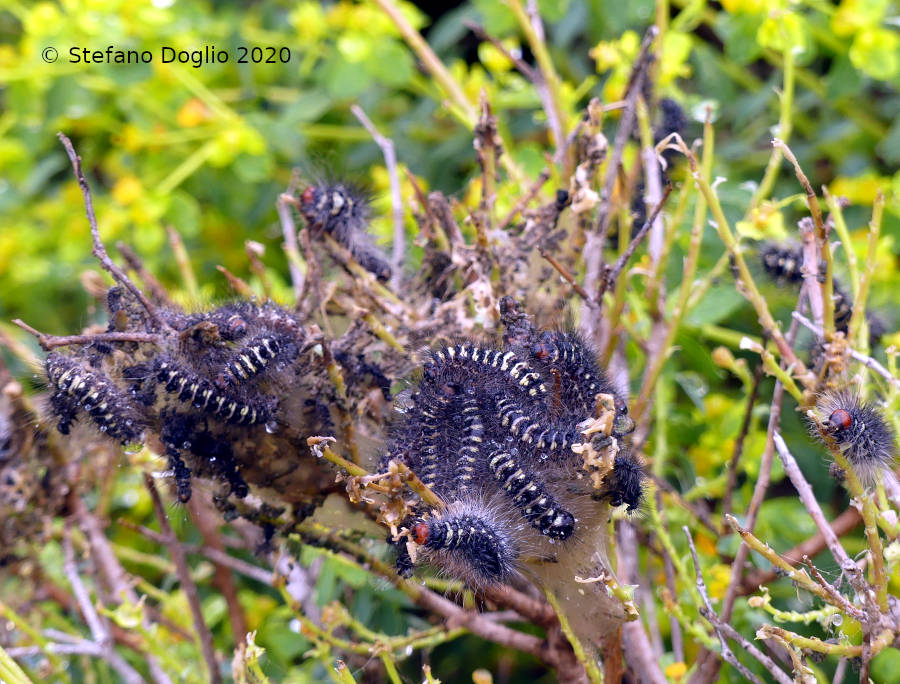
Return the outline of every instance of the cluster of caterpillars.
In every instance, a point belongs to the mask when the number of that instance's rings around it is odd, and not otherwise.
[[[155,439],[168,458],[179,501],[190,500],[192,472],[226,482],[228,491],[220,498],[245,497],[250,490],[241,471],[260,460],[263,451],[299,461],[306,436],[331,429],[327,412],[308,404],[317,394],[304,385],[310,362],[308,332],[291,312],[273,303],[233,302],[205,312],[190,314],[160,307],[158,315],[169,329],[155,323],[137,302],[120,287],[111,288],[106,301],[110,316],[109,332],[156,334],[155,341],[91,342],[68,353],[52,352],[44,362],[50,388],[50,408],[56,417],[58,430],[66,435],[81,415],[102,433],[126,445]],[[277,476],[263,474],[269,481]],[[288,387],[295,391],[286,398]]]
[[[576,536],[579,521],[567,502],[571,498],[568,485],[579,468],[580,458],[572,448],[586,441],[577,426],[594,415],[597,395],[613,395],[617,414],[612,435],[620,440],[629,429],[626,402],[598,366],[593,352],[576,332],[567,331],[531,331],[526,342],[507,344],[502,348],[466,341],[430,352],[424,364],[422,380],[413,397],[412,406],[395,428],[382,464],[385,469],[392,458],[404,463],[447,504],[443,511],[420,510],[407,522],[408,536],[430,561],[476,582],[502,581],[514,574],[523,539],[534,532],[554,543],[564,543]],[[624,448],[616,457],[604,489],[594,492],[594,506],[602,498],[633,511],[642,501],[644,473],[638,460]],[[412,569],[404,537],[398,545],[398,570],[406,573]]]
[[[764,270],[775,280],[798,285],[804,280],[804,255],[802,247],[782,245],[774,243],[764,243],[759,250],[759,256]],[[853,312],[853,301],[852,296],[837,278],[833,278],[833,296],[835,329],[846,334]],[[868,311],[866,317],[869,327],[870,346],[876,346],[886,331],[886,325],[877,314]],[[817,271],[818,282],[825,282],[825,263],[820,261]]]

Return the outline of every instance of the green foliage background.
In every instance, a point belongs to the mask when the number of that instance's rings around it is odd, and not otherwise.
[[[464,187],[477,168],[464,113],[442,105],[446,94],[422,70],[390,19],[373,3],[262,2],[107,2],[99,0],[26,3],[0,0],[0,327],[19,317],[47,333],[73,333],[92,319],[79,274],[95,268],[81,198],[56,132],[70,135],[90,174],[102,235],[110,247],[120,240],[133,246],[157,276],[186,300],[211,301],[229,294],[215,267],[218,263],[248,279],[243,242],[254,239],[269,248],[265,259],[281,295],[290,292],[274,203],[298,166],[307,174],[346,173],[369,184],[378,216],[373,227],[383,242],[389,240],[387,177],[379,149],[348,110],[356,102],[396,144],[399,161],[427,185],[464,198]],[[777,0],[674,1],[659,7],[651,1],[567,0],[540,2],[551,56],[561,78],[559,93],[569,127],[593,95],[608,103],[620,98],[643,32],[659,11],[669,17],[656,94],[675,98],[694,116],[685,139],[698,138],[705,104],[714,107],[717,138],[714,174],[727,180],[718,189],[730,221],[741,219],[765,167],[779,115],[785,49],[797,60],[790,144],[813,183],[851,200],[845,216],[862,257],[872,202],[879,190],[888,196],[877,276],[870,302],[896,326],[900,224],[900,34],[897,29],[898,7],[887,0],[781,2]],[[665,430],[647,449],[652,453],[662,439],[672,456],[665,475],[690,500],[718,496],[743,410],[739,384],[711,361],[711,349],[757,331],[754,312],[735,291],[727,272],[689,316],[678,343],[680,350],[661,377]],[[476,42],[461,20],[474,19],[514,50],[523,43],[514,16],[502,2],[474,0],[433,19],[409,2],[400,5],[407,20],[420,29],[473,104],[483,88],[499,117],[507,152],[525,177],[534,178],[545,165],[546,121],[535,90],[494,47]],[[266,655],[266,670],[280,681],[322,676],[321,663],[301,658],[311,645],[291,629],[292,614],[278,599],[249,583],[241,594]],[[411,622],[400,595],[330,558],[316,590],[322,605],[356,588],[351,610],[374,630],[400,634]],[[815,531],[777,469],[774,495],[763,507],[757,534],[782,551]],[[801,201],[767,205],[738,225],[746,238],[785,238],[806,211]],[[798,421],[789,411],[783,431],[822,500],[844,505]],[[444,678],[461,661],[495,668],[504,655],[468,637],[437,649],[431,661]],[[69,47],[106,48],[153,51],[153,65],[68,64]],[[152,514],[137,478],[122,474],[110,512],[142,522]],[[159,64],[162,45],[188,50],[210,44],[229,53],[230,63],[199,66]],[[175,226],[185,241],[201,286],[195,294],[183,290],[166,236],[165,225]],[[235,64],[239,46],[287,46],[293,56],[288,64]],[[222,599],[211,593],[203,604],[222,652],[232,649]],[[728,567],[716,563],[716,539],[700,545],[714,597],[727,583]],[[509,178],[498,192],[498,216],[506,213],[521,193],[521,184]],[[764,404],[748,436],[746,454],[761,453],[765,424]],[[900,681],[895,653],[876,661],[878,681]],[[799,192],[795,177],[783,168],[771,196],[789,198]],[[711,229],[700,261],[706,273],[723,252]],[[747,459],[747,483],[736,493],[735,510],[744,510],[752,487],[755,461]],[[767,617],[740,601],[735,623],[745,628]],[[678,282],[687,233],[672,250],[669,278]],[[775,584],[772,595],[796,605],[790,585]],[[43,63],[40,52],[49,45],[59,50],[56,64]],[[775,308],[785,319],[795,299],[786,293]],[[46,548],[47,568],[59,567],[59,549]],[[133,533],[118,531],[123,546],[141,548]],[[517,678],[527,675],[529,663],[508,663]],[[735,539],[722,538],[720,551],[734,552]],[[149,558],[132,560],[154,578]],[[192,645],[185,644],[184,662],[198,658]],[[683,523],[675,510],[669,515],[673,530]],[[172,619],[183,605],[170,596]],[[162,582],[168,568],[159,566],[154,579]],[[765,381],[760,396],[771,396],[771,383]]]

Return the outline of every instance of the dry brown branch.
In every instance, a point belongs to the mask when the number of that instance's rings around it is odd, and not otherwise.
[[[880,375],[896,387],[900,389],[900,379],[892,375],[889,370],[873,358],[848,347],[848,352],[853,359],[859,362]],[[794,319],[798,321],[808,329],[821,338],[824,334],[822,329],[800,313],[795,311],[792,315]]]
[[[763,374],[763,363],[758,363],[754,369],[753,383],[744,414],[740,431],[735,443],[728,469],[728,478],[722,500],[723,526],[723,533],[727,533],[728,527],[724,520],[724,515],[730,514],[733,493],[737,482],[737,471],[740,459],[742,455],[744,443],[752,421],[752,415],[758,394],[759,387]]]
[[[550,169],[544,168],[525,194],[517,201],[513,207],[501,221],[498,225],[498,230],[503,230],[511,223],[515,216],[522,212],[527,205],[536,197],[540,190],[550,177]]]
[[[615,137],[613,151],[608,163],[604,185],[604,196],[607,206],[600,216],[595,228],[600,246],[604,244],[613,212],[611,205],[615,183],[618,176],[625,145],[630,138],[636,121],[636,105],[653,55],[651,47],[660,30],[656,26],[652,26],[645,32],[638,55],[634,62],[625,91],[625,104]],[[586,263],[585,288],[591,290],[594,284],[588,281],[591,277],[595,281],[600,276],[599,261],[595,264]]]
[[[87,538],[95,568],[115,600],[126,600],[135,606],[139,601],[137,594],[130,584],[128,576],[115,554],[99,519],[89,511],[80,496],[74,495],[69,497],[69,503],[79,528]],[[145,652],[144,656],[154,682],[161,684],[172,684],[171,680],[163,670],[155,656]],[[147,616],[142,616],[142,625],[144,629],[150,629],[150,621]]]
[[[295,308],[299,307],[305,288],[305,278],[300,263],[301,259],[297,239],[297,231],[292,212],[291,207],[296,205],[290,191],[280,194],[276,203],[276,209],[278,214],[284,240],[284,249],[288,257],[288,266],[295,298]]]
[[[244,642],[248,631],[246,617],[239,601],[237,588],[228,565],[214,561],[215,572],[211,582],[224,598],[227,606],[232,635],[236,643]],[[192,497],[187,505],[191,513],[191,517],[202,536],[206,547],[217,552],[217,556],[226,555],[217,523],[213,516],[217,513],[204,503],[200,497]]]
[[[631,257],[639,244],[646,236],[654,224],[672,191],[672,186],[668,185],[663,193],[661,200],[655,207],[639,231],[631,241],[626,249],[613,265],[608,265],[604,268],[595,300],[599,301],[607,290],[614,287],[619,276],[625,265]]]
[[[587,303],[596,304],[596,302],[578,283],[574,276],[557,260],[542,247],[537,247],[542,258],[546,260],[554,267],[564,280],[570,284],[575,292],[584,299]]]
[[[664,684],[666,679],[654,654],[652,646],[641,621],[636,620],[622,625],[622,639],[626,662],[638,672],[640,681],[655,684]],[[619,559],[619,572],[627,584],[639,584],[639,578],[637,553],[638,545],[634,528],[630,523],[623,521],[618,527],[619,537],[617,548]]]
[[[730,649],[723,634],[719,629],[717,624],[719,621],[715,612],[712,608],[711,602],[706,588],[701,569],[697,552],[689,529],[684,525],[683,530],[687,538],[694,564],[696,576],[696,584],[705,606],[700,608],[700,612],[710,621],[719,640],[721,648],[721,655],[723,659],[737,669],[747,680],[759,684],[763,683],[741,663]],[[788,678],[784,684],[791,684]]]
[[[206,546],[190,544],[181,544],[184,552],[200,555],[221,566],[228,568],[268,586],[272,585],[273,575],[271,571],[227,554],[223,549]],[[135,524],[127,520],[120,520],[119,524],[130,529],[163,546],[169,543],[166,536],[144,526]]]
[[[97,342],[129,342],[159,344],[163,339],[162,335],[151,333],[127,332],[113,332],[63,336],[48,335],[39,331],[28,325],[19,319],[11,321],[19,327],[33,335],[43,349],[48,351],[62,346],[91,344]]]
[[[200,641],[201,648],[207,668],[210,682],[217,684],[222,683],[222,676],[217,662],[212,635],[204,619],[196,585],[191,576],[185,553],[173,531],[164,507],[152,477],[145,473],[144,482],[152,501],[154,510],[162,532],[166,539],[165,545],[169,550],[176,567],[176,572],[189,605],[195,628]]]
[[[84,652],[103,659],[114,669],[123,680],[129,684],[137,684],[144,681],[140,674],[117,653],[114,648],[114,642],[105,619],[101,618],[94,606],[77,570],[69,526],[63,532],[63,546],[64,556],[63,569],[72,587],[74,596],[81,612],[90,630],[92,638],[91,642],[79,640],[82,644],[91,646]]]
[[[115,281],[119,283],[124,287],[139,301],[155,324],[164,330],[171,330],[170,326],[160,317],[156,308],[145,295],[110,258],[101,239],[92,200],[90,189],[82,169],[81,158],[77,155],[71,142],[67,136],[59,131],[58,136],[62,143],[70,160],[84,199],[85,209],[90,228],[93,244],[92,254],[100,261],[103,268],[111,274]]]
[[[225,267],[219,264],[216,268],[226,279],[234,291],[241,296],[249,299],[255,294],[249,284],[239,277],[233,274]]]

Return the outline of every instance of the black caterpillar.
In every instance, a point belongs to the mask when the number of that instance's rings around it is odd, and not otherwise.
[[[300,196],[300,212],[313,231],[323,231],[331,235],[337,242],[346,247],[361,266],[383,281],[391,277],[392,269],[386,257],[373,245],[371,237],[367,231],[370,217],[369,206],[361,192],[357,189],[345,183],[309,185]]]
[[[817,407],[824,428],[835,441],[854,468],[867,483],[872,483],[880,471],[892,470],[896,457],[896,441],[894,431],[882,413],[871,404],[863,402],[858,395],[848,390],[825,395],[818,403]],[[819,435],[814,424],[810,426],[815,436]]]
[[[162,357],[157,360],[156,371],[157,380],[164,386],[166,392],[174,395],[182,402],[190,403],[193,407],[231,424],[242,425],[266,424],[273,416],[271,407],[268,403],[242,401],[237,398],[217,389],[213,383],[177,363],[169,357]]]
[[[245,381],[263,372],[271,361],[284,353],[285,345],[274,335],[260,335],[243,347],[235,351],[233,359],[226,364],[224,373],[227,383],[233,386],[240,386]]]
[[[629,452],[622,452],[615,457],[613,469],[607,477],[605,490],[600,494],[598,498],[608,498],[611,505],[616,506],[626,505],[628,512],[633,512],[639,507],[644,495],[644,480],[646,476],[643,466],[637,458]]]
[[[47,374],[54,391],[50,399],[51,405],[58,417],[58,431],[67,435],[79,409],[88,414],[99,430],[124,444],[141,441],[142,425],[137,413],[128,398],[117,387],[97,373],[85,367],[78,361],[58,353],[52,353],[46,358],[45,366]]]
[[[489,468],[505,493],[510,497],[525,519],[542,534],[555,539],[568,539],[575,530],[575,518],[571,513],[563,508],[541,483],[526,472],[513,454],[503,451],[493,453],[489,461]]]
[[[612,395],[616,413],[612,434],[601,438],[621,440],[630,431],[626,403],[596,363],[594,354],[577,334],[570,332],[536,332],[527,321],[507,318],[507,347],[500,349],[472,342],[461,342],[429,353],[424,364],[422,379],[402,420],[396,425],[381,464],[383,470],[392,458],[405,462],[448,506],[447,511],[429,513],[407,522],[411,540],[428,551],[425,555],[457,576],[494,581],[509,575],[517,562],[520,530],[532,528],[549,543],[569,541],[578,531],[578,518],[566,506],[568,486],[563,484],[581,468],[582,458],[572,447],[585,441],[577,426],[595,415],[597,394]],[[639,460],[626,451],[620,451],[602,489],[585,498],[635,510],[643,498],[645,474]],[[398,571],[409,572],[414,564],[405,549],[398,549]]]
[[[462,572],[485,582],[503,582],[512,576],[519,553],[514,543],[498,524],[485,513],[464,512],[429,517],[414,523],[411,528],[411,535],[416,544],[429,551],[443,553],[453,565],[460,563]],[[404,562],[400,570],[411,571],[411,564]]]
[[[802,247],[791,247],[766,242],[760,248],[759,255],[763,268],[772,278],[778,281],[799,284],[803,281],[804,256]],[[852,296],[837,279],[833,277],[833,296],[835,329],[846,333],[853,313],[853,305]],[[883,322],[878,315],[867,311],[866,318],[869,326],[870,346],[877,345],[886,330]],[[825,282],[825,261],[820,261],[817,272],[818,282]]]

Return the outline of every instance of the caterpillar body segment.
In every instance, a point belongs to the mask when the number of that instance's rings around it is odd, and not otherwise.
[[[537,365],[550,373],[559,374],[558,391],[561,395],[560,400],[565,411],[581,419],[594,417],[596,397],[599,394],[610,394],[616,397],[620,406],[619,411],[627,411],[627,405],[596,362],[595,354],[576,332],[546,331],[540,334],[531,348],[531,355]]]
[[[167,393],[174,395],[182,402],[189,403],[196,408],[230,424],[241,425],[251,425],[268,423],[273,417],[271,407],[268,403],[243,401],[219,389],[209,380],[178,364],[169,357],[162,357],[157,360],[156,369],[156,377]]]
[[[645,480],[647,476],[639,459],[630,452],[625,451],[620,453],[615,457],[612,471],[607,476],[605,489],[598,498],[607,498],[613,507],[626,505],[628,512],[633,512],[639,508],[645,496]]]
[[[533,447],[545,457],[549,454],[567,454],[573,444],[582,441],[580,435],[572,428],[566,428],[554,422],[549,422],[547,412],[539,407],[529,406],[524,404],[516,398],[507,396],[496,401],[496,415],[500,428],[525,446]]]
[[[562,540],[569,538],[575,530],[575,518],[569,511],[565,510],[538,479],[526,471],[514,454],[501,450],[492,454],[489,461],[489,468],[504,492],[520,511],[524,518],[543,535]]]
[[[511,351],[504,351],[487,348],[473,343],[464,342],[432,352],[429,362],[425,366],[424,377],[426,381],[431,381],[440,376],[446,367],[463,367],[484,374],[479,381],[479,385],[484,386],[500,383],[534,400],[542,400],[547,394],[547,388],[540,375],[525,361]]]
[[[336,241],[347,248],[360,265],[381,280],[389,280],[393,269],[384,254],[372,243],[372,237],[367,233],[370,217],[370,211],[368,203],[362,192],[347,183],[309,185],[300,196],[300,212],[313,231],[323,231],[333,236]]]
[[[872,403],[862,401],[858,395],[850,391],[843,391],[824,395],[816,406],[824,429],[831,437],[867,485],[874,483],[879,473],[892,470],[896,459],[896,436],[893,429],[881,411]]]
[[[458,574],[469,578],[477,584],[486,584],[505,581],[515,573],[515,567],[519,554],[516,543],[486,508],[482,513],[474,510],[458,511],[449,511],[439,516],[434,516],[415,522],[410,531],[412,540],[425,550],[427,555],[454,568]]]
[[[475,396],[469,396],[460,402],[460,411],[463,421],[462,434],[457,454],[456,473],[456,484],[457,494],[463,496],[468,494],[473,488],[477,486],[476,477],[484,441],[484,425],[481,418],[481,408]]]
[[[238,386],[264,372],[274,360],[288,355],[288,344],[282,339],[274,335],[260,335],[241,348],[235,350],[233,357],[226,365],[223,373],[226,383],[233,386]],[[297,351],[295,346],[292,351]]]
[[[59,417],[58,430],[66,435],[79,409],[87,413],[99,430],[124,444],[141,441],[142,427],[139,415],[125,394],[109,380],[99,373],[84,366],[77,360],[58,353],[52,353],[46,358],[45,368],[54,391],[51,397],[51,407]]]

